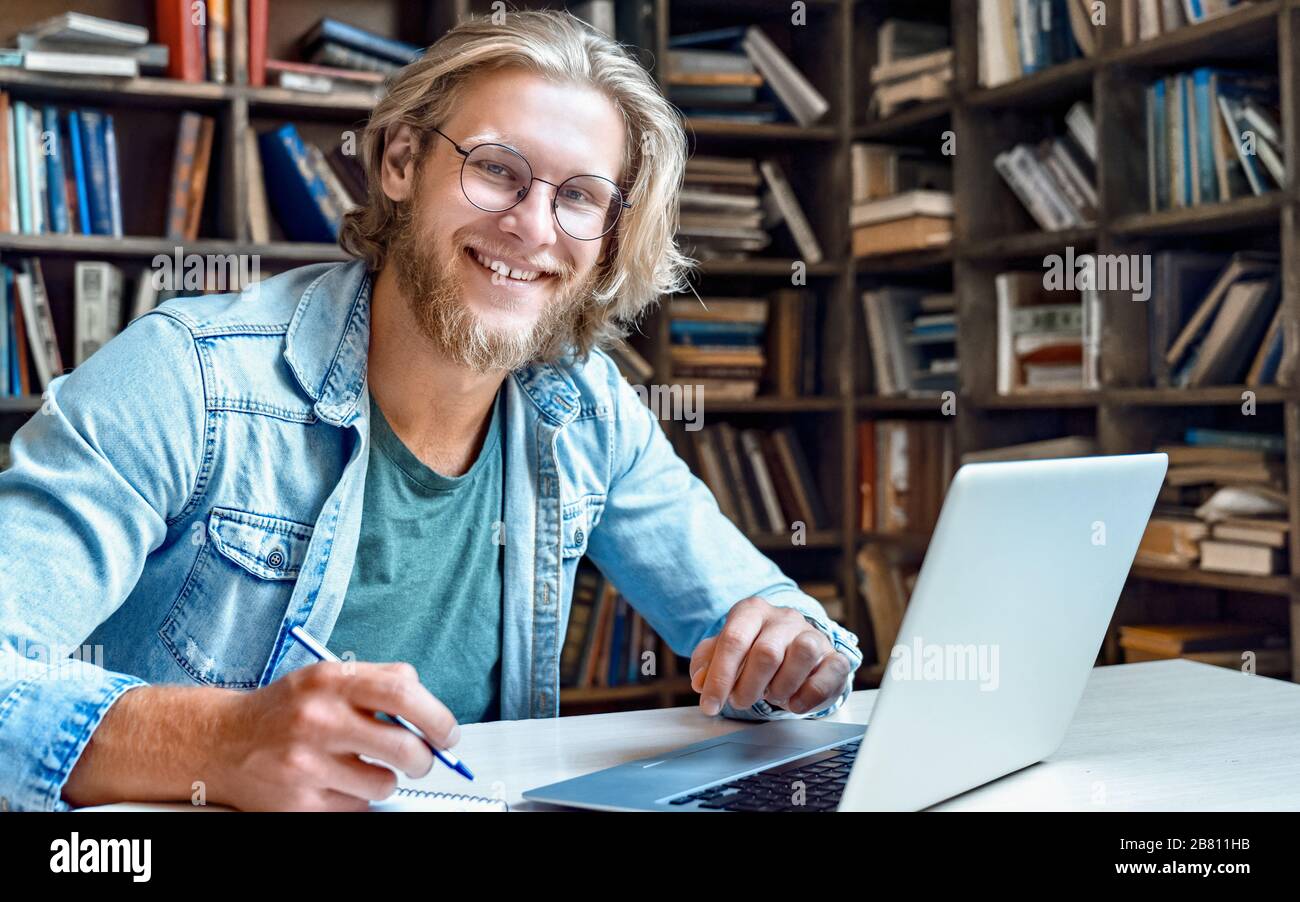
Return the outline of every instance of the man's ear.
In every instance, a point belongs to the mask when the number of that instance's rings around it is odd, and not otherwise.
[[[408,124],[395,124],[386,129],[381,169],[381,184],[385,195],[394,202],[401,202],[410,198],[414,183],[416,146],[413,132]]]

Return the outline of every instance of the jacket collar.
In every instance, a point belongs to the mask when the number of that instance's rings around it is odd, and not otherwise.
[[[311,281],[303,292],[288,327],[283,357],[303,390],[315,401],[315,412],[321,421],[337,426],[350,425],[359,414],[359,403],[365,388],[372,280],[364,261],[356,260],[331,266]],[[511,374],[520,388],[542,415],[561,426],[578,416],[580,394],[565,364],[539,363],[520,368]]]

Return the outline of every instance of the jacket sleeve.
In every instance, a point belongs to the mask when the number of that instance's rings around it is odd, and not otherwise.
[[[126,691],[146,683],[133,675],[112,672],[91,662],[104,658],[81,650],[83,641],[124,602],[140,576],[146,555],[164,541],[171,518],[182,510],[196,486],[203,457],[206,403],[196,346],[187,326],[160,310],[140,317],[72,372],[51,380],[41,408],[13,435],[11,468],[0,474],[0,661],[0,793],[11,810],[69,810],[60,792],[106,710]]]
[[[608,368],[614,418],[609,486],[601,518],[589,534],[588,556],[678,655],[689,656],[701,640],[720,632],[733,605],[749,596],[759,596],[774,605],[793,607],[829,638],[835,649],[847,657],[853,666],[841,695],[825,709],[800,715],[772,706],[763,699],[741,711],[724,701],[721,715],[748,720],[825,717],[838,709],[852,692],[853,673],[862,662],[857,636],[834,622],[815,599],[803,592],[722,513],[712,493],[676,453],[658,421],[607,357],[602,354]]]

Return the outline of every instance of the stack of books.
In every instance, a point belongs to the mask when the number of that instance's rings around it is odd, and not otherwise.
[[[835,526],[828,515],[811,469],[793,429],[786,425],[773,430],[739,429],[724,421],[686,434],[680,441],[680,454],[713,494],[723,514],[748,534],[785,535],[795,541],[795,523],[802,523],[805,531],[830,529]]]
[[[763,298],[696,298],[674,298],[670,303],[671,359],[674,379],[702,386],[705,398],[733,400],[753,398],[756,394],[767,363],[765,339],[770,303]]]
[[[1000,273],[995,278],[997,301],[997,391],[1000,396],[1024,392],[1099,389],[1099,372],[1102,296],[1095,288],[1070,290],[1047,286],[1047,278],[1041,271]]]
[[[864,292],[862,299],[875,377],[875,393],[888,396],[929,395],[957,389],[958,364],[956,347],[957,333],[954,295],[900,287],[888,287]]]
[[[1288,572],[1286,548],[1289,533],[1284,467],[1285,444],[1282,435],[1195,428],[1187,430],[1183,444],[1162,446],[1156,449],[1169,455],[1169,469],[1154,512],[1140,546],[1136,561],[1147,565],[1186,568],[1255,575],[1270,575]]]
[[[561,652],[560,669],[560,686],[567,688],[590,688],[629,685],[659,678],[661,666],[676,662],[673,653],[615,586],[594,568],[580,567],[576,577],[569,619]]]
[[[1093,19],[1095,4],[1090,0],[979,0],[978,29],[979,52],[978,71],[979,85],[993,87],[1079,57],[1095,55],[1098,45],[1098,26]]]
[[[852,251],[856,258],[937,248],[950,244],[952,239],[954,211],[952,194],[948,191],[912,190],[879,199],[853,204],[850,210],[850,223],[852,230]]]
[[[1120,625],[1120,643],[1126,663],[1181,658],[1243,671],[1248,668],[1257,675],[1288,679],[1291,671],[1290,650],[1284,630],[1267,624],[1222,621],[1199,623]]]
[[[680,206],[679,235],[692,254],[702,259],[744,259],[772,245],[772,230],[784,225],[792,247],[806,264],[813,265],[824,260],[821,247],[796,195],[779,163],[773,160],[697,155],[688,160]]]
[[[1224,201],[1279,190],[1285,183],[1286,175],[1280,123],[1278,79],[1273,75],[1202,67],[1154,81],[1146,89],[1148,200],[1151,211]]]
[[[327,94],[342,90],[367,92],[377,97],[386,77],[418,58],[423,51],[415,45],[383,36],[332,18],[323,18],[298,39],[299,60],[267,59],[264,52],[250,53],[250,75],[253,85],[269,84],[293,90]],[[252,35],[249,49],[265,46],[265,35]]]
[[[858,423],[860,522],[861,530],[925,537],[929,535],[937,519],[944,495],[955,467],[954,433],[950,422],[930,420],[868,420]]]
[[[118,145],[113,116],[96,110],[79,109],[62,112],[52,105],[37,106],[0,94],[0,232],[31,234],[90,234],[123,237]]]
[[[953,55],[947,26],[943,24],[892,19],[882,22],[877,35],[877,60],[870,72],[870,81],[873,88],[868,111],[877,118],[886,118],[904,106],[915,103],[942,99],[948,96],[953,74]]]
[[[51,381],[65,369],[40,259],[32,258],[19,260],[12,266],[0,264],[0,397],[40,395]],[[135,280],[131,305],[126,307],[127,283],[120,267],[101,261],[77,261],[73,268],[73,365],[79,365],[117,334],[125,323],[152,309],[157,303],[179,294],[179,287],[159,290],[153,268],[142,267]]]
[[[687,161],[681,200],[679,236],[692,255],[702,259],[732,258],[741,259],[768,247],[772,240],[763,226],[764,218],[761,201],[762,177],[755,159],[697,155]]]
[[[686,116],[752,123],[792,120],[805,127],[820,122],[830,108],[827,101],[759,26],[735,26],[674,36],[669,39],[667,84],[669,98]]]
[[[1096,172],[1097,156],[1095,126],[1089,105],[1081,101],[1073,104],[1066,117],[1066,134],[1043,139],[1036,144],[1022,143],[995,156],[995,168],[1040,228],[1049,231],[1093,225],[1096,220],[1099,203]]]
[[[1122,34],[1125,46],[1141,41],[1148,40],[1189,25],[1201,23],[1249,5],[1249,0],[1126,0],[1123,6]]]
[[[335,243],[341,227],[343,216],[364,200],[366,189],[364,171],[355,156],[347,153],[341,142],[328,155],[312,142],[304,140],[291,122],[256,136],[251,130],[245,136],[252,171],[249,212],[251,236],[256,243],[270,241],[269,213],[273,213],[285,236],[292,241]]]
[[[950,163],[927,158],[920,149],[856,142],[851,145],[852,204],[850,213],[855,255],[864,256],[929,248],[944,245],[952,240],[952,172]]]
[[[1172,277],[1162,287],[1170,293],[1164,306],[1151,308],[1151,355],[1155,384],[1183,387],[1245,383],[1249,385],[1273,384],[1292,364],[1284,359],[1284,336],[1280,270],[1276,254],[1242,252],[1227,258],[1222,255],[1191,255],[1161,256],[1154,272]]]
[[[22,68],[29,71],[84,75],[134,77],[140,74],[166,71],[169,63],[169,48],[163,44],[150,44],[148,29],[142,26],[73,12],[68,12],[45,20],[16,35],[16,48],[0,50],[0,66]]]

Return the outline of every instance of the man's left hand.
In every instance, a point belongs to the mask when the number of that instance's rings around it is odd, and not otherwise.
[[[701,709],[708,715],[718,714],[725,699],[736,709],[748,708],[761,698],[798,715],[829,706],[843,691],[853,666],[845,655],[836,652],[830,640],[794,608],[775,606],[758,597],[748,597],[733,606],[720,633],[701,641],[690,656],[691,688],[702,694]]]

